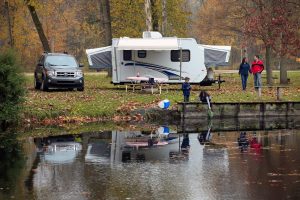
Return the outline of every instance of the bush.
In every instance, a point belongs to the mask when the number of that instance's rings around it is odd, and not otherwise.
[[[8,126],[10,124],[17,122],[19,115],[23,98],[25,91],[23,87],[24,82],[24,78],[20,70],[15,53],[11,50],[0,54],[0,130],[4,131]]]

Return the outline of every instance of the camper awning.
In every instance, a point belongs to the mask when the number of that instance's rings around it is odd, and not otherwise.
[[[130,38],[120,38],[117,46],[117,50],[174,50],[179,49],[178,41],[177,38]]]

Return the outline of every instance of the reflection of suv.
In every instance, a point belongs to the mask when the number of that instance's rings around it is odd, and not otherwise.
[[[83,65],[77,63],[76,59],[72,56],[67,54],[57,53],[44,53],[39,60],[34,73],[34,83],[35,89],[40,89],[45,91],[51,88],[77,88],[77,90],[82,91],[84,90],[84,79],[82,70],[78,67],[83,67]]]

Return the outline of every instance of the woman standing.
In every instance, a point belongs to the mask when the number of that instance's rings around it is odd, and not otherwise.
[[[250,70],[250,66],[247,61],[249,60],[245,57],[244,57],[241,64],[240,63],[239,74],[241,75],[242,85],[242,89],[245,90],[246,90],[247,85],[247,81]]]

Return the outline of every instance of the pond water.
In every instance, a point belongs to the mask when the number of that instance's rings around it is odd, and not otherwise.
[[[210,129],[197,133],[179,133],[171,128],[163,126],[154,130],[142,131],[111,131],[84,133],[79,133],[74,135],[62,134],[57,136],[29,138],[22,140],[20,144],[8,139],[6,151],[0,151],[0,199],[41,199],[45,200],[70,199],[74,200],[81,199],[199,199],[300,199],[300,129],[262,130],[251,131],[247,130],[245,135],[239,131],[221,131],[215,132]]]

